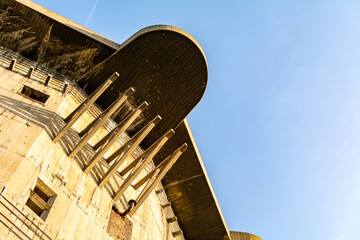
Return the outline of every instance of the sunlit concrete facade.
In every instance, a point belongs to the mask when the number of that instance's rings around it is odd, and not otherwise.
[[[0,239],[200,239],[259,239],[255,235],[230,232],[227,227],[185,117],[200,100],[205,89],[207,78],[207,65],[205,56],[200,47],[192,37],[182,30],[169,26],[154,26],[141,30],[122,44],[117,44],[38,5],[26,0],[17,1],[3,0],[0,4],[0,16],[2,23],[0,31],[0,187],[3,191],[0,197]],[[92,148],[115,128],[129,118],[143,101],[149,101],[148,111],[143,111],[87,173],[86,168],[108,142],[97,149]],[[111,118],[107,119],[95,132],[77,154],[71,155],[76,146],[84,139],[83,131],[106,112],[106,108],[115,102],[130,87],[134,87],[134,92]],[[175,132],[174,136],[161,146],[151,162],[145,165],[142,171],[131,180],[131,185],[122,190],[132,172],[122,175],[121,171],[142,156],[171,129]],[[53,141],[67,125],[69,116],[78,110],[106,80],[114,72],[120,72],[119,80],[86,109],[57,142]],[[124,150],[111,162],[107,162],[110,156],[126,145],[130,149],[140,132],[149,125],[156,114],[160,114],[162,119],[129,154]],[[186,143],[186,151],[180,154],[176,162],[152,190],[150,182],[156,182],[164,169],[158,167]],[[182,94],[173,104],[162,92],[178,90],[192,88],[191,97]],[[156,47],[173,49],[169,42],[176,42],[185,53],[172,52],[156,56],[150,51]],[[123,70],[118,63],[129,57],[133,59],[135,55],[144,62],[134,69],[128,66]],[[161,85],[162,79],[182,78],[183,85]],[[146,65],[153,62],[162,69],[161,60],[165,61],[168,69],[151,72]],[[126,154],[124,160],[105,183],[101,184],[115,163]],[[142,82],[121,79],[130,79],[134,72],[149,80]],[[147,47],[138,52],[138,46],[143,46],[142,41],[164,45]],[[136,187],[136,182],[153,173],[146,184]],[[145,200],[138,207],[130,206],[130,199]],[[182,67],[190,68],[189,76],[183,75]],[[167,59],[178,58],[172,66]],[[195,81],[184,84],[191,75]],[[174,76],[167,75],[167,71],[181,74]],[[191,65],[187,66],[187,56],[192,59]],[[181,101],[178,109],[172,106]],[[147,189],[150,194],[142,199]],[[119,198],[114,197],[120,192]]]

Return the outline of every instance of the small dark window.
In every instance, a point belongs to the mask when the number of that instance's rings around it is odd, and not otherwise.
[[[25,84],[20,93],[24,96],[31,99],[41,103],[45,103],[49,97],[49,95],[43,93],[32,88],[28,86],[27,87]]]
[[[44,220],[45,220],[48,215],[49,211],[53,204],[56,197],[56,193],[49,188],[44,182],[39,179],[38,180],[33,190],[30,190],[30,194],[29,198],[26,203],[26,204],[30,209]]]

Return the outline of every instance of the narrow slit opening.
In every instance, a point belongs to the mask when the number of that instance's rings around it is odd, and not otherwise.
[[[32,88],[28,86],[24,85],[20,93],[24,96],[31,99],[44,104],[48,99],[50,96],[46,94]]]

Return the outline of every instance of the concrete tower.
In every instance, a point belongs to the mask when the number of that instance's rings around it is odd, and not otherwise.
[[[28,0],[0,0],[0,190],[0,239],[244,239],[260,239],[250,234],[229,232],[204,167],[186,118],[202,97],[207,83],[207,62],[201,47],[190,35],[180,29],[165,25],[153,26],[140,30],[122,44],[115,43]]]

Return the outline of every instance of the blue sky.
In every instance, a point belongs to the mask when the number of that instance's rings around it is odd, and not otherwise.
[[[201,45],[207,57],[209,72],[208,87],[202,100],[188,118],[190,125],[227,223],[230,230],[251,232],[267,240],[302,240],[307,239],[360,240],[360,150],[359,146],[360,132],[360,1],[350,1],[173,1],[57,0],[34,0],[39,4],[91,29],[120,44],[141,28],[156,24],[167,24],[181,28],[191,34]]]

